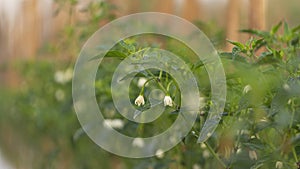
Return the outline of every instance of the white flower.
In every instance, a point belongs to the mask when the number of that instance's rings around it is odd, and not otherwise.
[[[245,94],[252,90],[252,87],[250,85],[246,85],[243,90],[243,94]]]
[[[61,84],[65,83],[64,76],[64,72],[62,71],[59,71],[55,72],[54,78],[57,83],[61,83]]]
[[[142,138],[135,138],[132,143],[133,146],[136,147],[140,147],[140,148],[144,147],[144,142]]]
[[[283,167],[283,163],[281,161],[277,161],[275,167],[278,169],[282,169]]]
[[[164,151],[160,149],[158,149],[155,154],[157,158],[162,159],[164,156]]]
[[[283,86],[283,87],[286,91],[290,90],[290,86],[289,85],[285,83]]]
[[[137,106],[140,106],[145,104],[144,97],[141,95],[140,95],[136,98],[135,103]]]
[[[142,88],[145,83],[146,83],[147,79],[143,77],[139,78],[139,79],[137,83],[137,86],[141,88],[141,86]]]
[[[65,94],[63,90],[59,89],[55,92],[55,99],[56,97],[57,101],[61,101],[64,100],[65,96]]]
[[[206,145],[203,143],[202,142],[200,146],[202,149],[206,149]]]
[[[73,69],[69,68],[64,72],[65,77],[65,81],[68,82],[72,80],[73,76]]]
[[[171,97],[167,95],[167,96],[164,97],[164,106],[168,106],[172,107],[173,106],[173,102]]]
[[[205,149],[202,153],[202,156],[206,159],[210,157],[210,153],[209,150]]]
[[[124,127],[124,122],[120,119],[105,119],[103,125],[108,128],[113,128],[120,129]]]
[[[201,166],[197,165],[199,164],[194,164],[192,168],[193,169],[201,169]]]
[[[59,71],[55,72],[54,78],[57,83],[64,84],[70,81],[71,79],[72,81],[73,74],[73,70],[70,68],[69,68],[65,71]]]
[[[251,160],[257,160],[257,155],[256,151],[252,150],[249,151],[249,156]]]

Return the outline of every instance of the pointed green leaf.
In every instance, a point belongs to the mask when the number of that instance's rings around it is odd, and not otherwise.
[[[293,34],[294,33],[298,31],[299,29],[300,31],[300,25],[297,26],[292,29]]]
[[[242,44],[242,43],[229,40],[227,40],[228,42],[238,47],[242,50],[245,48],[244,44]]]
[[[272,27],[271,31],[271,35],[272,35],[276,34],[280,27],[281,27],[282,23],[283,22],[279,22],[278,24],[273,27]]]
[[[244,30],[240,30],[240,32],[247,33],[261,37],[265,38],[268,37],[269,37],[269,33],[264,31],[255,30],[249,29],[242,29]]]
[[[289,35],[290,32],[289,27],[286,21],[284,23],[284,34],[285,36]]]

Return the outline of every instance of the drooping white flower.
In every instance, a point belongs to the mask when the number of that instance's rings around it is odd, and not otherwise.
[[[132,143],[133,146],[135,147],[139,147],[140,148],[144,147],[144,143],[145,144],[142,138],[135,138]]]
[[[283,167],[283,162],[279,161],[277,161],[275,167],[278,169],[282,169]]]
[[[135,100],[135,104],[138,106],[144,105],[145,103],[144,97],[141,95],[139,95]]]
[[[164,156],[164,151],[162,149],[158,149],[155,154],[156,157],[160,159],[162,159]]]
[[[250,150],[249,153],[249,158],[252,160],[257,160],[257,155],[256,151],[252,150]]]
[[[243,94],[245,94],[252,90],[252,87],[250,85],[246,85],[243,90]]]
[[[192,168],[193,169],[201,169],[201,166],[197,164],[194,164]]]
[[[144,85],[147,81],[147,79],[143,77],[139,78],[139,79],[137,83],[137,86],[141,88],[141,87],[145,86]]]
[[[113,128],[118,129],[122,129],[124,126],[124,122],[120,119],[105,119],[103,125],[108,128],[110,127]]]
[[[164,97],[164,106],[168,106],[172,107],[173,106],[173,102],[171,97],[167,95]]]

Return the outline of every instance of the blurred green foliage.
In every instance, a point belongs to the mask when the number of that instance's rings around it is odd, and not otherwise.
[[[174,39],[153,35],[131,37],[120,42],[107,54],[99,68],[95,84],[96,95],[99,106],[105,117],[112,119],[123,119],[120,115],[114,111],[114,107],[111,96],[110,82],[115,68],[123,58],[133,54],[143,54],[143,50],[149,47],[160,47],[182,57],[189,65],[201,85],[200,90],[205,99],[205,105],[199,112],[199,116],[193,129],[176,147],[165,153],[163,157],[158,156],[144,159],[130,159],[118,157],[102,150],[87,137],[79,124],[73,109],[71,90],[71,79],[73,60],[61,62],[42,60],[15,63],[16,70],[21,74],[22,81],[18,89],[10,90],[2,87],[0,101],[0,142],[3,149],[10,158],[16,161],[23,158],[18,153],[19,146],[11,144],[13,138],[13,143],[26,147],[25,150],[32,151],[35,157],[33,168],[66,168],[83,169],[106,168],[150,169],[179,168],[207,169],[212,168],[253,168],[278,168],[280,163],[287,169],[296,169],[299,161],[300,147],[300,48],[299,40],[300,36],[300,27],[290,28],[285,22],[281,22],[269,31],[249,30],[241,30],[253,36],[245,43],[228,41],[235,46],[230,53],[220,53],[227,78],[227,97],[225,111],[221,112],[223,117],[217,130],[205,144],[196,144],[198,135],[205,120],[210,106],[210,85],[205,68],[201,61],[197,61],[197,57],[188,47]],[[70,55],[77,55],[80,45],[98,28],[100,19],[112,19],[112,15],[104,12],[100,14],[97,10],[107,11],[107,4],[97,3],[89,6],[91,14],[90,24],[69,25],[63,32],[66,37],[59,45],[47,48],[56,53],[64,52]],[[159,119],[150,124],[145,125],[123,120],[126,125],[118,131],[131,136],[150,136],[161,132],[177,118],[176,107],[170,107]],[[149,74],[138,74],[134,79],[131,85],[132,89],[129,94],[133,103],[135,98],[139,93],[138,79],[142,77],[148,78]],[[221,30],[212,30],[211,36],[215,36],[215,39],[223,39],[223,34]],[[155,83],[150,83],[145,89],[146,94],[152,89],[160,87]],[[154,76],[160,77],[160,71],[151,70]],[[171,97],[176,100],[181,93],[176,93]],[[164,72],[163,77],[169,76]]]

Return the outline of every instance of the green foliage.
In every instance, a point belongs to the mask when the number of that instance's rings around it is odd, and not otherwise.
[[[73,107],[71,92],[71,80],[72,68],[68,64],[73,65],[73,60],[69,63],[61,63],[45,61],[23,62],[16,65],[22,77],[22,86],[16,91],[10,91],[2,89],[0,100],[0,114],[1,138],[5,138],[5,129],[9,128],[21,138],[23,144],[33,151],[37,159],[34,168],[60,168],[63,164],[75,169],[114,168],[118,165],[122,168],[153,168],[157,169],[170,168],[225,168],[275,168],[277,162],[282,162],[283,168],[296,169],[300,150],[300,97],[300,26],[291,29],[285,22],[280,22],[269,31],[247,30],[241,30],[254,36],[245,43],[229,41],[234,47],[230,53],[220,53],[226,74],[227,84],[227,98],[224,112],[220,112],[222,119],[217,130],[205,144],[196,145],[199,133],[206,119],[209,109],[212,104],[210,100],[211,92],[209,81],[203,62],[198,60],[193,51],[179,41],[167,37],[150,35],[141,37],[137,36],[122,40],[106,53],[96,77],[95,86],[96,95],[100,110],[107,119],[122,119],[125,125],[118,131],[129,136],[149,137],[160,133],[170,126],[177,118],[181,103],[179,90],[176,81],[168,73],[153,69],[141,72],[135,75],[131,74],[123,78],[133,77],[129,95],[133,106],[136,97],[143,91],[147,103],[141,107],[135,106],[139,110],[150,108],[148,97],[151,90],[159,88],[172,98],[174,105],[168,106],[162,116],[150,124],[138,124],[125,119],[115,111],[111,94],[111,78],[115,69],[122,60],[128,57],[143,58],[154,47],[160,47],[182,57],[194,74],[200,87],[199,88],[205,102],[205,106],[199,110],[199,116],[191,132],[176,147],[165,153],[163,157],[155,157],[137,160],[118,157],[104,151],[92,142],[85,134],[77,120]],[[98,21],[113,18],[112,14],[107,14],[109,7],[104,3],[96,3],[89,6],[90,17],[89,24],[68,25],[63,32],[67,37],[62,40],[61,44],[50,48],[55,52],[62,51],[70,55],[77,55],[79,47],[92,32],[98,27]],[[215,37],[217,43],[224,33],[220,30],[213,30],[210,36]],[[147,78],[147,84],[139,85],[140,78]],[[77,4],[75,0],[70,0],[63,3]],[[98,12],[103,8],[105,14]],[[207,25],[206,34],[211,26]],[[101,53],[92,59],[98,59]],[[11,152],[19,153],[12,148]],[[206,27],[200,23],[198,27]],[[1,143],[5,143],[4,139],[0,139]],[[69,161],[68,165],[62,162]]]

